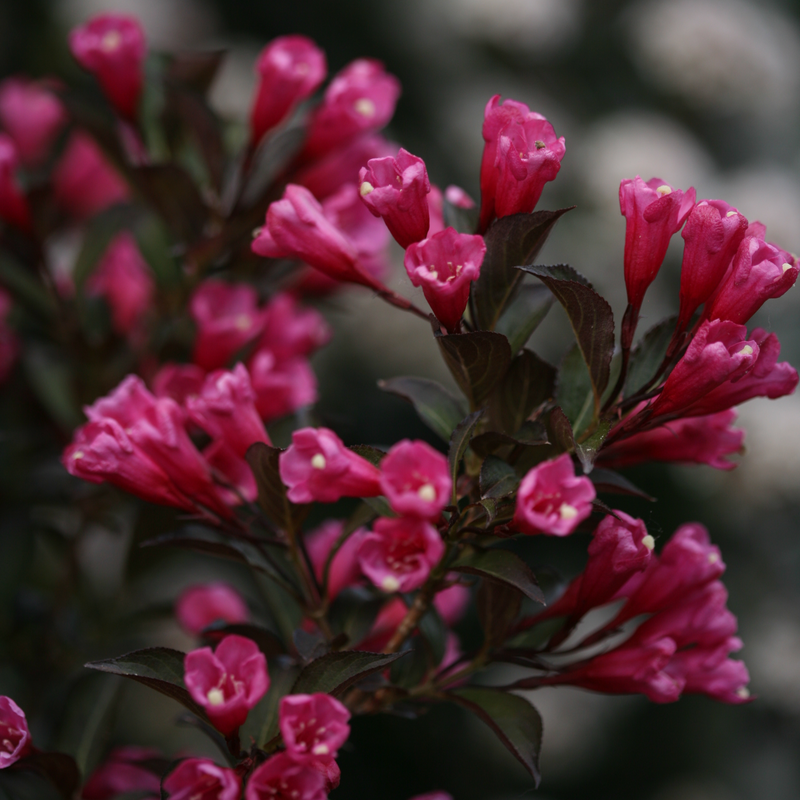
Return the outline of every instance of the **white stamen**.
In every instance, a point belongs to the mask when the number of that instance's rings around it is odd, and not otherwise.
[[[251,326],[251,320],[248,314],[241,314],[237,316],[235,322],[236,328],[241,331],[247,331]]]
[[[709,564],[713,564],[719,561],[719,555],[716,553],[712,552],[708,554],[708,562]]]
[[[738,212],[733,210],[732,210],[728,212],[727,211],[726,217],[729,217],[737,215]]]
[[[323,454],[317,452],[311,459],[311,465],[314,469],[323,470],[326,468],[326,460]]]
[[[73,460],[77,460],[82,459],[85,455],[83,451],[75,451],[77,452],[73,453],[72,458]]]
[[[328,746],[324,744],[320,744],[313,747],[312,752],[315,755],[319,756],[324,755],[328,755],[330,751]]]
[[[753,348],[749,345],[745,345],[739,353],[742,354],[748,355],[752,355],[754,351],[753,352]]]
[[[655,541],[652,535],[647,535],[642,538],[642,543],[648,550],[652,551],[655,546]]]
[[[367,181],[364,181],[360,187],[360,195],[363,197],[369,194],[374,190],[374,186]]]
[[[785,263],[782,265],[782,269],[784,273],[789,270],[792,269],[792,265],[789,263]]]
[[[400,587],[400,583],[398,579],[393,576],[389,575],[384,578],[381,583],[381,588],[388,593],[393,593],[397,591]]]
[[[436,498],[436,489],[432,484],[426,483],[419,487],[417,494],[423,501],[430,502],[434,501]]]
[[[574,519],[578,515],[578,511],[575,507],[571,505],[566,503],[562,503],[559,509],[559,514],[562,520],[569,520]]]
[[[122,44],[122,37],[118,30],[110,30],[101,38],[101,49],[106,52],[111,52],[117,49]]]
[[[357,112],[363,116],[368,117],[373,117],[376,112],[376,107],[373,101],[368,98],[360,98],[354,103],[354,107]]]
[[[661,197],[672,193],[672,188],[665,184],[660,186],[656,190],[657,194]]]
[[[218,688],[212,688],[207,694],[208,703],[212,706],[218,706],[224,703],[225,699],[224,694],[222,690]]]
[[[750,696],[750,692],[748,688],[743,686],[736,689],[736,694],[739,698],[744,699],[748,699]]]
[[[438,273],[435,269],[431,268],[430,268],[428,272],[431,279],[435,280],[438,279]]]

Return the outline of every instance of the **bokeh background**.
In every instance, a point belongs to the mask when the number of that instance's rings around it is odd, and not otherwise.
[[[360,55],[380,58],[401,81],[404,91],[388,136],[425,160],[436,184],[457,183],[477,198],[483,107],[493,93],[523,101],[549,118],[568,145],[561,172],[544,193],[539,208],[578,205],[557,227],[541,257],[545,263],[568,262],[589,277],[620,317],[625,305],[622,266],[624,223],[616,192],[621,178],[658,176],[677,187],[696,186],[698,198],[722,198],[767,225],[770,240],[800,252],[800,11],[791,0],[336,0],[127,0],[0,0],[0,74],[79,76],[64,42],[69,28],[101,10],[124,10],[139,15],[153,47],[174,50],[224,46],[231,52],[212,92],[216,110],[225,117],[245,117],[254,87],[253,62],[261,46],[273,36],[297,32],[313,37],[327,52],[331,73]],[[693,696],[670,706],[654,706],[642,698],[608,697],[567,689],[537,692],[533,699],[545,718],[542,800],[797,800],[800,789],[800,396],[775,401],[752,401],[740,410],[748,451],[735,471],[719,473],[707,468],[641,469],[635,480],[659,502],[620,501],[620,508],[643,517],[654,535],[667,536],[684,520],[706,523],[725,556],[731,609],[738,615],[756,702],[730,708]],[[2,652],[0,690],[38,707],[39,736],[70,740],[70,727],[56,732],[45,720],[71,714],[69,697],[97,690],[78,677],[56,685],[44,664],[56,664],[63,653],[56,641],[79,629],[59,594],[64,548],[52,536],[48,505],[24,506],[5,459],[0,577]],[[448,790],[458,800],[513,798],[532,792],[526,773],[480,723],[451,708],[436,708],[422,719],[360,718],[341,762],[344,781],[333,797],[401,800],[431,789]],[[324,312],[337,331],[333,343],[316,358],[322,393],[320,413],[352,441],[390,443],[404,436],[428,437],[407,406],[377,390],[377,379],[414,372],[448,382],[424,325],[357,292],[328,304]],[[127,556],[134,528],[123,512],[114,524],[83,539],[74,567],[86,573],[85,598],[102,622],[124,608],[170,602],[180,585],[221,573],[219,564],[198,558],[148,560],[136,551]],[[136,687],[125,692],[109,739],[176,750],[204,747],[198,733],[174,728],[177,706]],[[765,307],[753,321],[779,334],[783,359],[800,364],[800,299],[797,288]],[[677,310],[680,246],[672,252],[645,302],[643,328]],[[566,325],[555,308],[530,345],[555,363],[566,349]],[[173,626],[154,617],[131,625],[130,641],[188,647]],[[572,552],[538,552],[568,574],[579,569],[583,541]],[[61,480],[55,460],[42,460],[32,480],[51,486]],[[98,636],[79,628],[98,658],[105,656]],[[72,720],[77,729],[92,721],[81,706]],[[411,295],[407,279],[398,272],[394,285]],[[462,633],[474,636],[474,623],[467,619]],[[126,575],[126,597],[117,596]],[[228,579],[244,580],[231,568]]]

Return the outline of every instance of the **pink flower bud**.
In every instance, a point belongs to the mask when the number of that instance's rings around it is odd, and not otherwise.
[[[185,656],[184,664],[185,668],[184,682],[192,698],[203,707],[214,726],[226,736],[238,729],[244,722],[250,709],[254,707],[267,691],[269,684],[266,659],[252,640],[236,635],[229,635],[222,639],[214,652],[207,647],[192,651]]]
[[[261,50],[256,66],[259,82],[250,116],[251,142],[258,143],[265,133],[283,121],[297,105],[311,95],[323,81],[327,73],[326,57],[311,39],[298,35],[277,37]]]
[[[545,184],[556,177],[565,151],[564,137],[556,138],[552,125],[541,115],[532,111],[524,104],[508,99],[500,106],[500,95],[496,95],[487,103],[482,133],[485,143],[481,166],[480,182],[481,192],[480,231],[485,232],[493,219],[517,213],[530,213],[537,204]]]
[[[327,764],[336,758],[338,750],[349,737],[350,728],[347,723],[351,715],[345,706],[330,695],[324,693],[288,695],[281,699],[279,713],[279,724],[288,755],[297,762],[309,765],[314,763]]]
[[[218,370],[207,376],[199,394],[186,398],[186,408],[190,419],[214,439],[222,439],[238,455],[243,457],[251,445],[256,442],[271,443],[255,407],[255,396],[247,369],[241,364],[237,364],[232,371]]]
[[[381,518],[374,523],[372,531],[364,536],[359,547],[358,556],[362,571],[375,585],[388,593],[411,591],[420,587],[426,580],[431,570],[440,560],[444,552],[444,544],[436,528],[422,520],[411,517]]]
[[[279,468],[281,479],[288,488],[288,499],[295,503],[322,502],[334,502],[342,497],[369,497],[381,495],[382,490],[380,484],[380,471],[366,460],[347,448],[334,432],[326,428],[303,428],[292,433],[292,445],[279,457]]]
[[[32,220],[28,202],[19,184],[16,174],[19,160],[16,146],[10,136],[4,133],[0,133],[0,216],[10,224],[24,231],[30,231],[32,227]]]
[[[477,206],[475,202],[466,192],[463,188],[455,185],[450,185],[445,188],[444,198],[454,206],[464,209],[471,209]]]
[[[328,594],[331,599],[335,598],[341,590],[357,584],[363,577],[357,555],[358,545],[366,532],[366,528],[359,528],[348,537],[335,554],[330,565],[328,579]],[[332,548],[343,532],[344,522],[340,520],[327,520],[314,530],[305,534],[304,540],[317,580],[322,581],[324,567]]]
[[[736,252],[728,272],[715,295],[711,298],[704,312],[705,318],[730,320],[739,324],[747,322],[766,300],[779,297],[795,284],[800,269],[793,255],[755,236],[748,236],[741,244]]]
[[[239,800],[241,793],[241,782],[236,772],[228,768],[220,767],[210,760],[193,758],[182,761],[163,781],[163,788],[167,793],[168,800]]]
[[[73,29],[69,35],[69,43],[72,54],[81,66],[95,76],[109,101],[121,116],[133,122],[136,118],[143,81],[143,64],[146,53],[146,45],[144,33],[139,22],[135,17],[116,14],[102,14],[94,17],[82,26]]]
[[[457,329],[468,302],[471,282],[477,280],[486,251],[486,246],[482,236],[457,233],[454,228],[448,228],[408,247],[405,255],[404,264],[413,286],[422,286],[425,297],[437,318],[451,334]]]
[[[596,494],[593,484],[586,476],[575,477],[571,456],[565,453],[553,460],[544,462],[531,469],[522,480],[518,492],[513,527],[525,533],[534,534],[541,533],[562,536],[572,533],[581,521],[590,515]]]
[[[112,323],[116,332],[123,336],[129,336],[141,325],[143,317],[152,304],[155,292],[155,284],[151,270],[143,258],[133,236],[126,231],[114,237],[94,272],[86,283],[87,294],[104,297],[112,312]]]
[[[287,752],[275,754],[253,771],[248,780],[245,790],[245,800],[327,800],[326,775],[312,767],[295,761]]]
[[[719,200],[703,200],[694,207],[689,214],[681,235],[685,242],[681,273],[679,330],[685,329],[697,308],[708,300],[721,281],[737,249],[744,238],[748,223],[747,219],[734,208]]]
[[[399,81],[393,76],[385,72],[381,62],[368,59],[358,59],[347,66],[335,76],[326,90],[322,102],[312,116],[303,153],[307,158],[318,157],[347,142],[359,134],[383,128],[393,116],[400,89]]]
[[[206,375],[204,370],[193,364],[185,364],[165,363],[152,379],[153,393],[158,397],[168,397],[174,400],[180,405],[184,405],[188,397],[199,394],[202,388]]]
[[[677,652],[668,666],[668,672],[684,682],[684,694],[703,694],[719,701],[731,704],[740,704],[748,702],[753,699],[747,686],[750,680],[748,670],[743,662],[726,658],[716,665],[709,667],[705,662],[707,654],[702,648],[695,648]],[[739,649],[728,644],[725,649]]]
[[[30,752],[32,748],[31,737],[24,712],[19,707],[10,697],[0,695],[0,770],[10,766]]]
[[[374,216],[382,217],[393,237],[404,248],[425,238],[428,232],[430,222],[427,196],[431,188],[424,161],[401,148],[396,158],[371,159],[359,174],[359,192],[362,200]]]
[[[128,199],[130,190],[119,175],[108,163],[94,140],[84,133],[78,131],[72,135],[53,174],[53,186],[56,199],[65,212],[79,219],[88,218],[110,206]]]
[[[445,229],[444,220],[444,196],[439,187],[435,184],[431,184],[431,190],[427,197],[430,220],[428,235],[428,239]]]
[[[256,352],[248,363],[255,399],[255,406],[261,418],[268,422],[291,413],[300,408],[312,405],[317,401],[318,397],[316,377],[307,360],[302,358],[279,360],[270,349],[263,349]]]
[[[287,292],[281,292],[273,297],[264,309],[264,329],[259,345],[259,349],[265,348],[270,350],[279,361],[309,355],[329,342],[332,336],[332,330],[320,313],[313,308],[300,306],[295,297]]]
[[[647,289],[659,270],[666,254],[672,235],[680,229],[695,204],[695,191],[692,187],[686,192],[674,188],[657,177],[645,182],[638,175],[632,180],[626,179],[621,182],[619,192],[621,213],[626,217],[626,233],[624,257],[624,274],[629,304],[638,311]]]
[[[22,163],[28,166],[37,166],[45,159],[56,136],[66,122],[66,112],[60,100],[42,84],[22,78],[10,78],[0,83],[0,123],[13,140]]]
[[[232,624],[246,622],[249,618],[249,612],[246,604],[237,591],[224,582],[216,582],[191,586],[184,590],[176,602],[175,613],[178,621],[182,628],[192,635],[198,635],[207,627],[218,621]]]
[[[219,485],[219,493],[224,502],[231,506],[241,505],[243,497],[246,502],[253,502],[257,497],[257,487],[253,473],[244,457],[238,454],[222,439],[215,440],[203,450],[203,456],[211,469],[215,479]]]
[[[146,792],[145,800],[157,800],[160,796],[161,779],[157,774],[144,766],[143,762],[164,758],[157,749],[129,746],[114,749],[106,761],[93,772],[85,784],[81,794],[82,800],[113,800],[121,794],[132,792]]]
[[[381,487],[391,506],[399,514],[434,521],[438,518],[451,499],[452,484],[447,459],[441,453],[422,441],[403,440],[392,447],[381,464]]]
[[[243,284],[229,284],[224,281],[212,278],[204,281],[195,289],[189,303],[190,314],[197,327],[197,331],[192,360],[206,371],[225,367],[237,352],[253,341],[261,334],[264,324],[263,313],[258,306],[258,295],[253,287]]]

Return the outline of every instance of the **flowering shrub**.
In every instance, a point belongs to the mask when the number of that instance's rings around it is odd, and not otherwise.
[[[398,711],[415,716],[433,703],[455,703],[484,720],[538,783],[542,722],[533,704],[513,690],[566,684],[600,692],[642,694],[658,704],[695,692],[729,704],[750,700],[747,667],[730,656],[742,646],[723,584],[724,563],[703,525],[688,522],[661,546],[642,522],[600,499],[615,491],[640,493],[617,469],[654,460],[730,468],[744,433],[733,427],[735,405],[757,396],[776,398],[795,391],[797,371],[779,360],[778,338],[746,323],[766,300],[781,296],[798,278],[796,257],[767,241],[764,227],[720,200],[703,200],[658,178],[621,180],[620,206],[626,222],[623,274],[629,302],[617,337],[611,307],[575,268],[536,262],[551,229],[568,210],[535,210],[545,184],[557,177],[566,148],[549,121],[520,102],[492,97],[485,108],[479,204],[459,188],[432,185],[423,159],[386,141],[379,132],[391,118],[401,87],[378,61],[362,59],[347,66],[313,99],[327,74],[325,55],[303,36],[285,36],[267,45],[256,62],[259,80],[241,152],[233,152],[205,98],[219,55],[149,56],[142,28],[133,17],[99,15],[69,35],[72,54],[98,83],[106,105],[90,107],[72,89],[14,78],[0,85],[0,209],[5,288],[0,289],[0,380],[8,381],[16,360],[50,352],[47,380],[26,373],[55,424],[71,432],[62,454],[70,501],[88,526],[135,499],[175,509],[168,533],[143,542],[151,548],[187,549],[237,561],[267,585],[268,615],[252,608],[240,587],[219,581],[195,583],[177,597],[173,615],[198,646],[187,653],[164,647],[98,654],[86,667],[138,681],[186,706],[190,720],[223,749],[228,766],[182,754],[176,763],[135,747],[117,749],[89,776],[66,754],[40,752],[14,699],[0,697],[0,768],[44,773],[66,797],[111,798],[130,791],[171,798],[320,800],[343,779],[336,759],[359,715]],[[405,439],[382,447],[346,443],[313,414],[319,388],[309,357],[332,337],[314,298],[348,290],[369,292],[432,329],[429,346],[439,352],[459,393],[416,376],[389,378],[381,387],[409,401],[441,445]],[[562,591],[544,591],[518,545],[525,536],[589,536],[586,567]],[[678,230],[685,241],[677,315],[636,336],[642,302]],[[526,346],[538,323],[558,303],[575,333],[558,371]],[[403,264],[430,308],[422,308],[385,284],[390,236],[405,250]],[[67,229],[85,238],[70,274],[55,274],[47,249]],[[514,663],[528,672],[508,685],[472,684],[471,679],[494,663]],[[453,628],[472,605],[484,632],[479,647],[463,647]],[[85,421],[76,421],[74,398],[83,400]],[[73,372],[53,369],[62,357]]]

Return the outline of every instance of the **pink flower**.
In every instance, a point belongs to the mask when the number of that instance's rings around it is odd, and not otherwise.
[[[431,190],[427,197],[430,220],[428,235],[428,239],[445,229],[444,220],[444,196],[439,187],[435,184],[431,184]]]
[[[129,193],[128,188],[117,172],[109,165],[96,143],[85,133],[77,131],[71,137],[53,173],[53,187],[56,200],[66,212],[80,219],[88,218],[110,206],[128,199]]]
[[[180,405],[184,405],[188,397],[199,394],[202,388],[206,375],[204,370],[193,364],[185,364],[165,363],[152,379],[153,393],[158,397],[170,397]]]
[[[303,358],[278,359],[270,349],[261,349],[254,354],[248,364],[253,390],[255,394],[255,406],[261,418],[268,422],[293,412],[302,407],[313,405],[318,398],[316,377],[307,360]]]
[[[480,181],[481,191],[480,231],[484,232],[495,217],[531,212],[537,204],[545,184],[556,177],[565,151],[564,137],[556,138],[552,125],[541,115],[532,111],[524,104],[508,99],[500,106],[500,95],[494,95],[487,104],[482,132],[485,143],[481,165]]]
[[[186,408],[190,419],[213,438],[223,440],[238,456],[243,457],[254,442],[271,443],[255,406],[255,396],[247,369],[241,364],[237,364],[232,371],[218,370],[208,375],[199,394],[186,398]]]
[[[286,752],[275,754],[253,771],[248,780],[245,792],[245,800],[327,800],[326,784],[326,776],[314,768],[297,762]]]
[[[184,682],[192,698],[203,707],[214,726],[226,736],[237,730],[244,722],[250,709],[254,707],[267,691],[269,684],[266,659],[252,640],[236,635],[229,635],[222,639],[214,652],[207,647],[192,651],[185,656],[184,664],[185,668]]]
[[[330,695],[324,693],[288,695],[281,699],[279,713],[279,724],[288,755],[297,762],[309,765],[314,763],[327,764],[334,760],[339,749],[349,737],[350,728],[347,723],[351,715],[345,706]]]
[[[366,528],[359,528],[350,535],[336,553],[331,562],[328,581],[328,596],[333,600],[341,590],[357,584],[363,577],[357,554],[360,541],[366,533]],[[317,578],[322,581],[324,566],[331,551],[343,531],[345,522],[339,520],[327,520],[314,530],[304,534],[305,544]]]
[[[704,310],[704,317],[708,319],[726,319],[740,324],[747,322],[767,299],[780,297],[795,284],[800,268],[792,255],[756,236],[747,236],[738,248],[726,276]]]
[[[30,231],[32,227],[32,220],[28,202],[19,184],[16,174],[19,160],[16,146],[10,136],[4,133],[0,133],[0,216],[10,224],[24,231]]]
[[[395,77],[385,72],[381,62],[369,59],[358,59],[347,66],[335,76],[326,90],[322,102],[312,115],[309,125],[308,136],[303,152],[307,158],[318,157],[346,143],[361,133],[378,130],[384,127],[393,115],[397,99],[400,93],[400,84]]]
[[[732,426],[737,416],[736,411],[729,408],[711,415],[677,419],[651,430],[635,434],[624,440],[618,440],[602,450],[595,465],[615,469],[653,461],[706,464],[718,469],[729,470],[735,468],[736,464],[725,457],[742,451],[745,432]],[[731,384],[727,383],[710,393],[714,394],[725,387],[737,387],[739,383]]]
[[[288,499],[295,503],[322,502],[334,502],[342,497],[370,497],[381,495],[380,471],[366,460],[347,448],[334,432],[326,428],[303,428],[292,433],[292,445],[279,457],[279,467],[281,479],[288,488]]]
[[[681,235],[685,242],[681,272],[679,330],[685,329],[697,308],[708,300],[724,276],[730,262],[743,239],[748,225],[747,219],[734,208],[719,200],[703,200],[694,207],[689,214]]]
[[[65,109],[59,99],[41,83],[22,78],[8,78],[0,84],[0,123],[15,143],[20,160],[27,166],[36,166],[46,158],[57,135],[65,123],[67,117]]]
[[[129,336],[141,325],[143,317],[153,303],[155,291],[155,284],[151,270],[144,260],[132,235],[128,232],[123,232],[114,237],[94,272],[86,283],[87,294],[105,297],[112,312],[112,321],[114,328],[120,335]]]
[[[426,580],[431,570],[440,560],[444,552],[444,544],[436,528],[423,520],[408,517],[392,518],[380,518],[374,523],[372,531],[364,536],[359,546],[358,557],[362,571],[376,586],[389,593],[411,591],[420,587]]]
[[[393,237],[404,248],[427,237],[430,222],[427,196],[431,188],[424,161],[401,148],[396,158],[389,157],[370,160],[359,174],[359,193],[364,203],[374,216],[382,217]]]
[[[452,334],[457,328],[468,302],[471,281],[477,280],[486,251],[486,246],[482,237],[478,235],[459,234],[452,228],[448,228],[408,247],[404,261],[406,270],[413,285],[422,286],[425,297],[437,318]]]
[[[674,188],[657,177],[645,182],[637,175],[634,180],[625,179],[621,182],[619,195],[621,212],[626,218],[626,233],[624,257],[624,274],[629,305],[638,312],[647,289],[655,277],[664,259],[672,235],[680,229],[694,206],[695,200],[695,191],[692,187],[686,192]]]
[[[19,707],[10,697],[0,695],[0,770],[8,767],[29,753],[32,749],[31,737],[24,712]]]
[[[189,303],[190,314],[197,327],[197,331],[192,360],[206,371],[226,367],[232,357],[261,334],[264,324],[264,316],[258,305],[258,295],[253,287],[243,284],[231,285],[224,281],[212,278],[204,281],[195,289]]]
[[[707,654],[701,647],[679,651],[673,658],[667,668],[668,672],[684,682],[684,694],[703,694],[719,701],[731,704],[742,704],[752,699],[747,685],[750,681],[748,670],[743,662],[727,658],[710,667],[707,663]],[[726,648],[739,649],[733,645],[739,641],[732,637]]]
[[[543,533],[562,536],[572,533],[581,521],[590,515],[596,494],[593,484],[584,476],[576,477],[570,456],[565,453],[555,459],[541,463],[529,471],[523,479],[519,487],[513,524],[516,529],[529,534]]]
[[[475,207],[476,203],[467,193],[463,188],[455,185],[450,185],[445,188],[444,198],[454,206],[464,209],[471,209]]]
[[[144,762],[161,759],[162,755],[157,749],[128,746],[114,749],[106,761],[93,772],[85,784],[81,794],[82,800],[112,800],[121,794],[131,792],[148,792],[144,800],[158,800],[160,796],[161,779],[157,774],[144,766]]]
[[[218,621],[222,621],[231,624],[246,622],[249,618],[249,612],[246,604],[238,592],[228,584],[221,582],[202,584],[189,587],[182,592],[176,603],[175,612],[177,619],[182,628],[192,635],[198,635],[207,627]]]
[[[447,459],[441,453],[422,441],[403,440],[392,447],[381,463],[381,487],[391,506],[399,514],[434,521],[438,518],[451,499],[452,484]]]
[[[326,57],[311,39],[299,35],[277,37],[261,50],[256,66],[259,82],[250,115],[251,140],[254,144],[260,141],[264,134],[283,121],[298,104],[312,94],[323,81],[327,73]]]
[[[244,457],[238,454],[222,439],[218,439],[203,449],[203,456],[213,472],[215,479],[219,485],[219,493],[224,502],[232,507],[242,503],[242,498],[248,502],[253,502],[257,497],[257,487],[253,473]]]
[[[72,30],[69,35],[69,44],[72,53],[81,66],[96,77],[108,99],[121,116],[131,121],[136,120],[143,79],[143,64],[146,53],[146,44],[143,29],[135,17],[116,14],[102,14],[94,17],[85,24]]]
[[[296,298],[288,292],[282,292],[275,295],[263,309],[264,327],[258,349],[268,348],[280,360],[308,356],[329,342],[332,336],[332,330],[320,313],[313,308],[300,306]]]
[[[167,793],[168,800],[239,800],[241,793],[241,781],[235,770],[217,766],[212,760],[191,758],[183,761],[163,780],[163,788]]]

